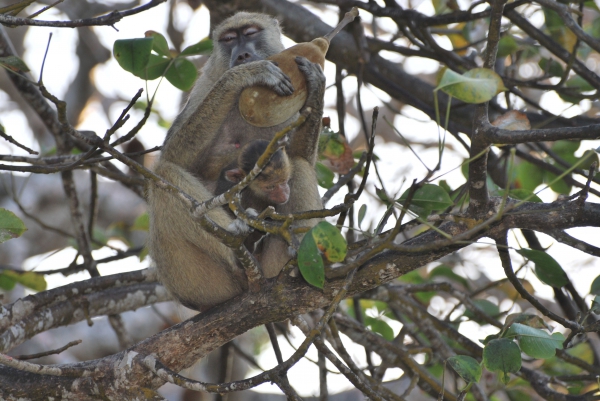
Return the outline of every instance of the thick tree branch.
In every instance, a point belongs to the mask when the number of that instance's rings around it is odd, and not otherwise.
[[[132,9],[120,11],[114,11],[108,14],[99,17],[69,21],[46,21],[29,18],[24,18],[16,17],[6,14],[0,14],[0,24],[11,26],[37,26],[44,27],[73,28],[87,26],[112,26],[123,18],[128,16],[137,14],[157,6],[162,3],[166,2],[166,0],[152,0],[144,5]]]
[[[155,376],[136,362],[130,365],[120,363],[131,359],[133,354],[155,355],[173,371],[178,371],[194,363],[214,349],[253,327],[273,321],[281,321],[286,318],[330,305],[344,280],[333,280],[326,282],[324,290],[320,291],[310,286],[300,278],[283,275],[266,282],[259,293],[246,293],[193,318],[170,328],[133,346],[129,350],[96,361],[70,367],[76,370],[93,363],[96,367],[95,380],[100,380],[108,386],[127,386],[133,379],[137,386],[157,388],[163,381],[156,381]],[[573,202],[562,201],[549,204],[523,203],[503,215],[500,220],[477,237],[487,236],[494,237],[511,228],[527,228],[539,231],[580,226],[600,226],[600,205],[588,203],[580,206]],[[358,294],[388,282],[399,276],[435,260],[466,245],[462,243],[424,253],[414,252],[385,251],[374,257],[362,266],[349,288],[347,296]],[[0,387],[9,393],[16,390],[13,374],[17,371],[0,370]],[[432,243],[441,236],[436,232],[430,231],[406,242],[407,246],[419,246]],[[440,228],[454,235],[467,231],[468,227],[458,223],[444,223]],[[31,389],[47,385],[42,376],[32,377],[27,376],[20,382],[19,387],[26,381]],[[9,348],[22,341],[23,337],[14,338],[8,331],[3,333],[3,345]],[[112,313],[121,310],[94,307],[97,298],[90,298],[91,313]],[[35,320],[35,314],[24,318],[22,314],[17,318],[10,318],[7,323],[28,322]],[[107,276],[76,284],[84,288],[90,284],[115,279]],[[57,386],[69,386],[71,378],[55,377],[54,382]],[[119,374],[123,381],[114,384],[113,374]],[[70,310],[83,310],[81,306],[72,306]],[[60,288],[51,293],[71,290]],[[124,296],[129,292],[125,288],[121,292]],[[150,298],[141,302],[150,302]],[[40,293],[46,298],[48,294]]]

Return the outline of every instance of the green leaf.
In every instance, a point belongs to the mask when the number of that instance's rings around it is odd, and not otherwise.
[[[590,294],[596,295],[600,295],[600,276],[599,276],[595,278],[591,285],[590,290]]]
[[[331,224],[325,221],[321,221],[314,227],[310,231],[314,239],[316,245],[319,250],[324,253],[327,259],[331,262],[342,262],[345,258],[347,251],[347,245],[346,241],[337,228]]]
[[[558,156],[571,165],[576,163],[581,159],[574,155],[580,146],[580,141],[561,140],[554,143],[552,149]],[[559,162],[552,161],[551,164],[556,167],[562,171],[566,168],[558,163]],[[547,181],[551,181],[548,178]]]
[[[506,339],[496,339],[488,342],[483,351],[483,361],[485,368],[491,372],[496,372],[501,373],[501,379],[505,385],[509,382],[510,378],[508,374],[518,372],[521,366],[521,353],[519,347],[513,341]]]
[[[149,61],[153,43],[153,38],[137,38],[135,39],[124,39],[115,41],[113,47],[113,53],[120,66],[125,70],[134,74],[139,72],[146,67]]]
[[[576,159],[575,162],[577,162],[581,160],[585,160],[579,165],[579,168],[589,170],[592,164],[595,163],[598,165],[599,161],[598,154],[593,150],[589,149],[585,151],[581,157]]]
[[[441,379],[444,373],[444,367],[441,363],[436,363],[432,365],[431,364],[426,367],[427,371],[436,378]]]
[[[543,71],[551,76],[562,77],[564,73],[564,70],[561,64],[553,59],[549,58],[541,58],[538,64]]]
[[[525,200],[531,202],[543,203],[541,199],[531,191],[530,190],[522,189],[513,189],[509,190],[509,196],[514,199],[523,200]]]
[[[479,363],[473,358],[469,356],[461,355],[457,355],[451,357],[447,359],[448,364],[458,373],[460,377],[468,383],[474,383],[479,382],[482,374],[482,369]]]
[[[144,259],[148,256],[149,252],[149,249],[145,246],[141,251],[139,255],[139,258],[140,262],[144,261]]]
[[[445,190],[437,185],[433,184],[425,184],[415,192],[415,195],[413,196],[412,203],[423,208],[429,208],[433,210],[442,210],[454,204]]]
[[[110,237],[108,233],[108,228],[106,231],[98,228],[94,227],[92,234],[95,241],[91,244],[93,250],[94,249],[100,249],[105,245],[101,245],[101,244],[105,244],[109,241]],[[122,241],[126,243],[126,240]]]
[[[29,271],[21,273],[17,281],[24,286],[39,292],[40,291],[44,291],[47,287],[47,283],[45,279],[44,275],[34,272]]]
[[[399,281],[411,284],[422,284],[429,281],[425,280],[420,274],[419,270],[414,270],[404,274],[398,278]]]
[[[195,44],[191,45],[183,50],[181,53],[182,56],[196,55],[207,54],[213,51],[213,42],[209,38],[205,38]]]
[[[153,43],[152,50],[156,52],[158,55],[166,57],[171,59],[171,54],[169,48],[166,38],[161,34],[155,31],[150,30],[145,32],[145,37],[153,38]]]
[[[531,401],[532,397],[530,393],[529,395],[528,393],[521,390],[515,389],[510,389],[505,391],[508,398],[508,401]],[[498,400],[497,397],[496,400]]]
[[[445,265],[441,265],[434,268],[429,274],[429,278],[440,277],[444,277],[461,284],[468,289],[469,285],[468,281],[463,277],[457,274],[449,267]]]
[[[365,204],[364,204],[359,208],[358,215],[358,226],[360,227],[362,223],[366,214],[367,209],[367,205]]]
[[[596,314],[600,314],[600,296],[598,295],[596,295],[592,301],[591,306],[591,311]]]
[[[452,193],[453,190],[452,189],[449,185],[446,180],[440,180],[438,185],[446,192],[449,194]]]
[[[596,295],[592,301],[591,307],[591,311],[595,313],[595,314],[599,314],[600,312],[600,296],[598,295]]]
[[[579,149],[581,141],[575,140],[558,140],[552,145],[551,150],[556,153],[563,158],[568,158],[568,156],[573,156],[575,152]]]
[[[145,80],[153,80],[158,78],[164,75],[171,62],[171,59],[166,58],[152,54],[150,54],[148,64],[144,68],[139,71],[134,73],[136,76]]]
[[[437,185],[431,184],[426,184],[416,190],[409,205],[409,209],[418,214],[421,218],[425,218],[434,210],[442,210],[453,205],[453,203],[446,191]],[[397,201],[399,203],[403,205],[407,199],[410,188],[408,188]]]
[[[149,217],[148,213],[143,213],[143,214],[137,217],[134,223],[131,228],[131,230],[148,231],[149,229]]]
[[[13,213],[5,209],[0,208],[0,244],[10,239],[20,237],[27,229],[23,222]]]
[[[585,97],[582,95],[567,93],[561,91],[561,92],[558,93],[559,96],[563,101],[571,103],[576,105],[580,103]]]
[[[397,278],[399,281],[411,284],[422,284],[430,281],[424,279],[419,272],[424,270],[420,269],[418,270],[414,270],[407,273]],[[436,295],[436,291],[420,291],[415,293],[415,297],[424,304],[428,304],[431,299]]]
[[[9,273],[9,271],[4,271],[0,273],[0,289],[7,291],[11,290],[15,287],[17,282],[15,278],[14,278],[10,275],[5,273]]]
[[[466,161],[466,158],[461,165],[460,168],[461,168],[461,172],[464,178],[466,178],[468,181],[469,173],[469,165],[470,163]]]
[[[3,285],[5,283],[9,283],[14,282],[11,287],[14,287],[14,283],[19,283],[24,286],[39,292],[39,291],[43,291],[47,288],[47,284],[44,276],[35,272],[28,271],[20,272],[5,270],[0,275],[0,288],[5,289]]]
[[[16,56],[7,56],[5,57],[0,57],[0,64],[13,71],[18,72],[30,72],[29,68],[23,60]]]
[[[560,265],[555,259],[545,252],[531,249],[521,249],[516,252],[535,263],[535,273],[539,280],[548,285],[558,288],[565,286],[568,282],[568,277]]]
[[[539,167],[525,161],[521,161],[516,167],[516,184],[522,189],[530,191],[534,191],[543,181],[543,170]]]
[[[499,338],[501,337],[497,334],[493,334],[485,337],[484,339],[480,340],[481,343],[485,345],[486,345],[491,341]]]
[[[363,156],[361,155],[368,153],[365,151],[360,150],[362,151],[357,151],[353,152],[353,158],[355,159],[359,159]],[[381,160],[374,152],[371,159],[376,162]]]
[[[585,98],[582,93],[590,91],[594,89],[587,81],[580,76],[576,75],[568,79],[565,84],[565,88],[573,89],[567,93],[562,91],[558,92],[560,98],[570,103],[577,104]]]
[[[318,185],[322,187],[327,189],[331,188],[334,184],[333,185],[334,173],[330,169],[323,164],[317,161],[315,168],[317,179]]]
[[[474,299],[473,303],[487,315],[491,317],[497,317],[500,313],[499,306],[485,299]],[[466,309],[464,315],[470,319],[475,321],[479,323],[487,324],[487,322],[483,322],[475,316],[475,315],[470,309]]]
[[[393,340],[395,336],[393,330],[384,320],[367,316],[366,316],[364,321],[366,326],[374,332],[378,333],[384,338],[389,341]]]
[[[546,27],[548,31],[553,32],[564,28],[564,23],[559,14],[552,10],[548,9],[548,10],[544,9],[544,14]]]
[[[303,277],[309,284],[322,289],[324,284],[324,264],[314,239],[311,233],[307,233],[302,240],[298,253],[298,263],[299,269]]]
[[[390,201],[387,195],[384,190],[377,187],[375,187],[375,191],[380,200],[386,204],[389,204]]]
[[[319,151],[322,156],[330,158],[338,158],[345,153],[345,141],[343,137],[339,134],[334,132],[328,132],[320,135]]]
[[[522,46],[522,50],[523,48],[520,58],[523,60],[534,61],[538,59],[539,59],[540,53],[540,46],[531,44],[532,45],[526,44]],[[535,59],[533,60],[530,59]]]
[[[498,48],[497,57],[505,57],[515,52],[518,48],[517,42],[512,35],[504,35],[500,40],[498,44]]]
[[[551,328],[542,318],[537,315],[524,313],[514,313],[508,315],[505,320],[504,327],[509,327],[515,323],[520,323],[526,325],[530,327],[539,328],[545,328],[551,331]]]
[[[543,8],[543,12],[545,19],[546,28],[552,38],[568,51],[572,51],[576,41],[576,36],[565,25],[562,19],[557,12],[548,8]]]
[[[318,146],[318,153],[320,156],[326,147],[328,142],[331,138],[332,136],[337,134],[328,126],[323,124],[319,137]]]
[[[197,77],[197,70],[193,63],[186,59],[182,58],[176,58],[165,74],[165,78],[174,86],[180,90],[187,91],[191,89]]]
[[[557,181],[555,181],[558,176],[554,174],[547,171],[544,174],[544,181],[547,183],[553,183],[548,186],[556,193],[567,195],[570,194],[572,187],[571,185],[567,184],[565,180],[561,179]]]
[[[568,79],[565,84],[566,87],[569,88],[577,89],[582,92],[586,92],[593,91],[595,88],[586,80],[579,75],[576,75],[571,78]]]
[[[512,337],[517,337],[522,351],[531,357],[543,359],[549,358],[555,355],[557,349],[563,349],[562,344],[565,339],[562,333],[554,333],[551,335],[542,330],[518,323],[513,323],[503,337],[509,338]]]
[[[483,68],[475,68],[461,75],[449,69],[446,69],[439,84],[434,90],[441,90],[447,94],[467,103],[477,104],[484,103],[490,100],[497,94],[505,90],[501,77],[492,70]]]

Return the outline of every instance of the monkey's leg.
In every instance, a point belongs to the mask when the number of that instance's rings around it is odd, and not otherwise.
[[[243,271],[237,267],[237,262],[233,252],[216,238],[209,234],[190,215],[189,211],[176,196],[158,188],[150,188],[149,198],[150,222],[149,248],[158,270],[160,279],[169,292],[183,304],[197,310],[204,310],[244,292],[247,286]],[[162,160],[155,169],[157,173],[199,201],[209,199],[212,195],[201,182],[178,166]],[[226,227],[233,219],[221,208],[215,208],[207,214],[218,224]]]

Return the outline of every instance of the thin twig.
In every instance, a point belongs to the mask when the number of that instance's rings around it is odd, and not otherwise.
[[[29,19],[32,19],[40,15],[44,12],[62,3],[65,0],[58,0],[53,3],[49,5],[44,7],[36,12],[26,17]]]
[[[46,351],[34,354],[22,355],[15,356],[14,358],[20,360],[27,360],[40,358],[51,355],[59,354],[68,349],[83,342],[80,340],[76,340],[70,342],[64,346],[57,349],[53,350]]]
[[[544,315],[555,321],[565,327],[577,332],[583,332],[584,328],[578,323],[564,318],[551,311],[547,308],[536,298],[530,294],[523,286],[520,281],[516,276],[512,268],[512,264],[509,253],[509,249],[507,241],[506,234],[496,239],[497,245],[498,243],[497,249],[503,268],[508,279],[521,296]]]
[[[166,1],[167,0],[151,0],[149,3],[132,9],[121,11],[114,11],[108,14],[98,17],[86,19],[81,19],[69,21],[47,21],[28,18],[21,18],[12,16],[5,14],[0,14],[0,24],[11,26],[29,26],[52,27],[64,27],[71,28],[87,26],[112,26],[123,18],[132,15],[134,15],[154,7]]]
[[[18,142],[11,136],[7,134],[1,129],[0,130],[0,137],[4,138],[7,142],[11,143],[20,148],[26,151],[30,154],[34,154],[38,156],[39,152],[33,150],[24,145],[23,145]]]

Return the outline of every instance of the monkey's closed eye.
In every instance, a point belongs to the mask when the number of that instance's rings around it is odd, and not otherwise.
[[[258,33],[262,31],[263,30],[258,27],[254,26],[248,28],[243,31],[243,34],[247,36],[251,36]]]
[[[232,31],[228,31],[230,32],[226,32],[219,37],[219,42],[230,42],[236,39],[237,37],[237,33]]]

